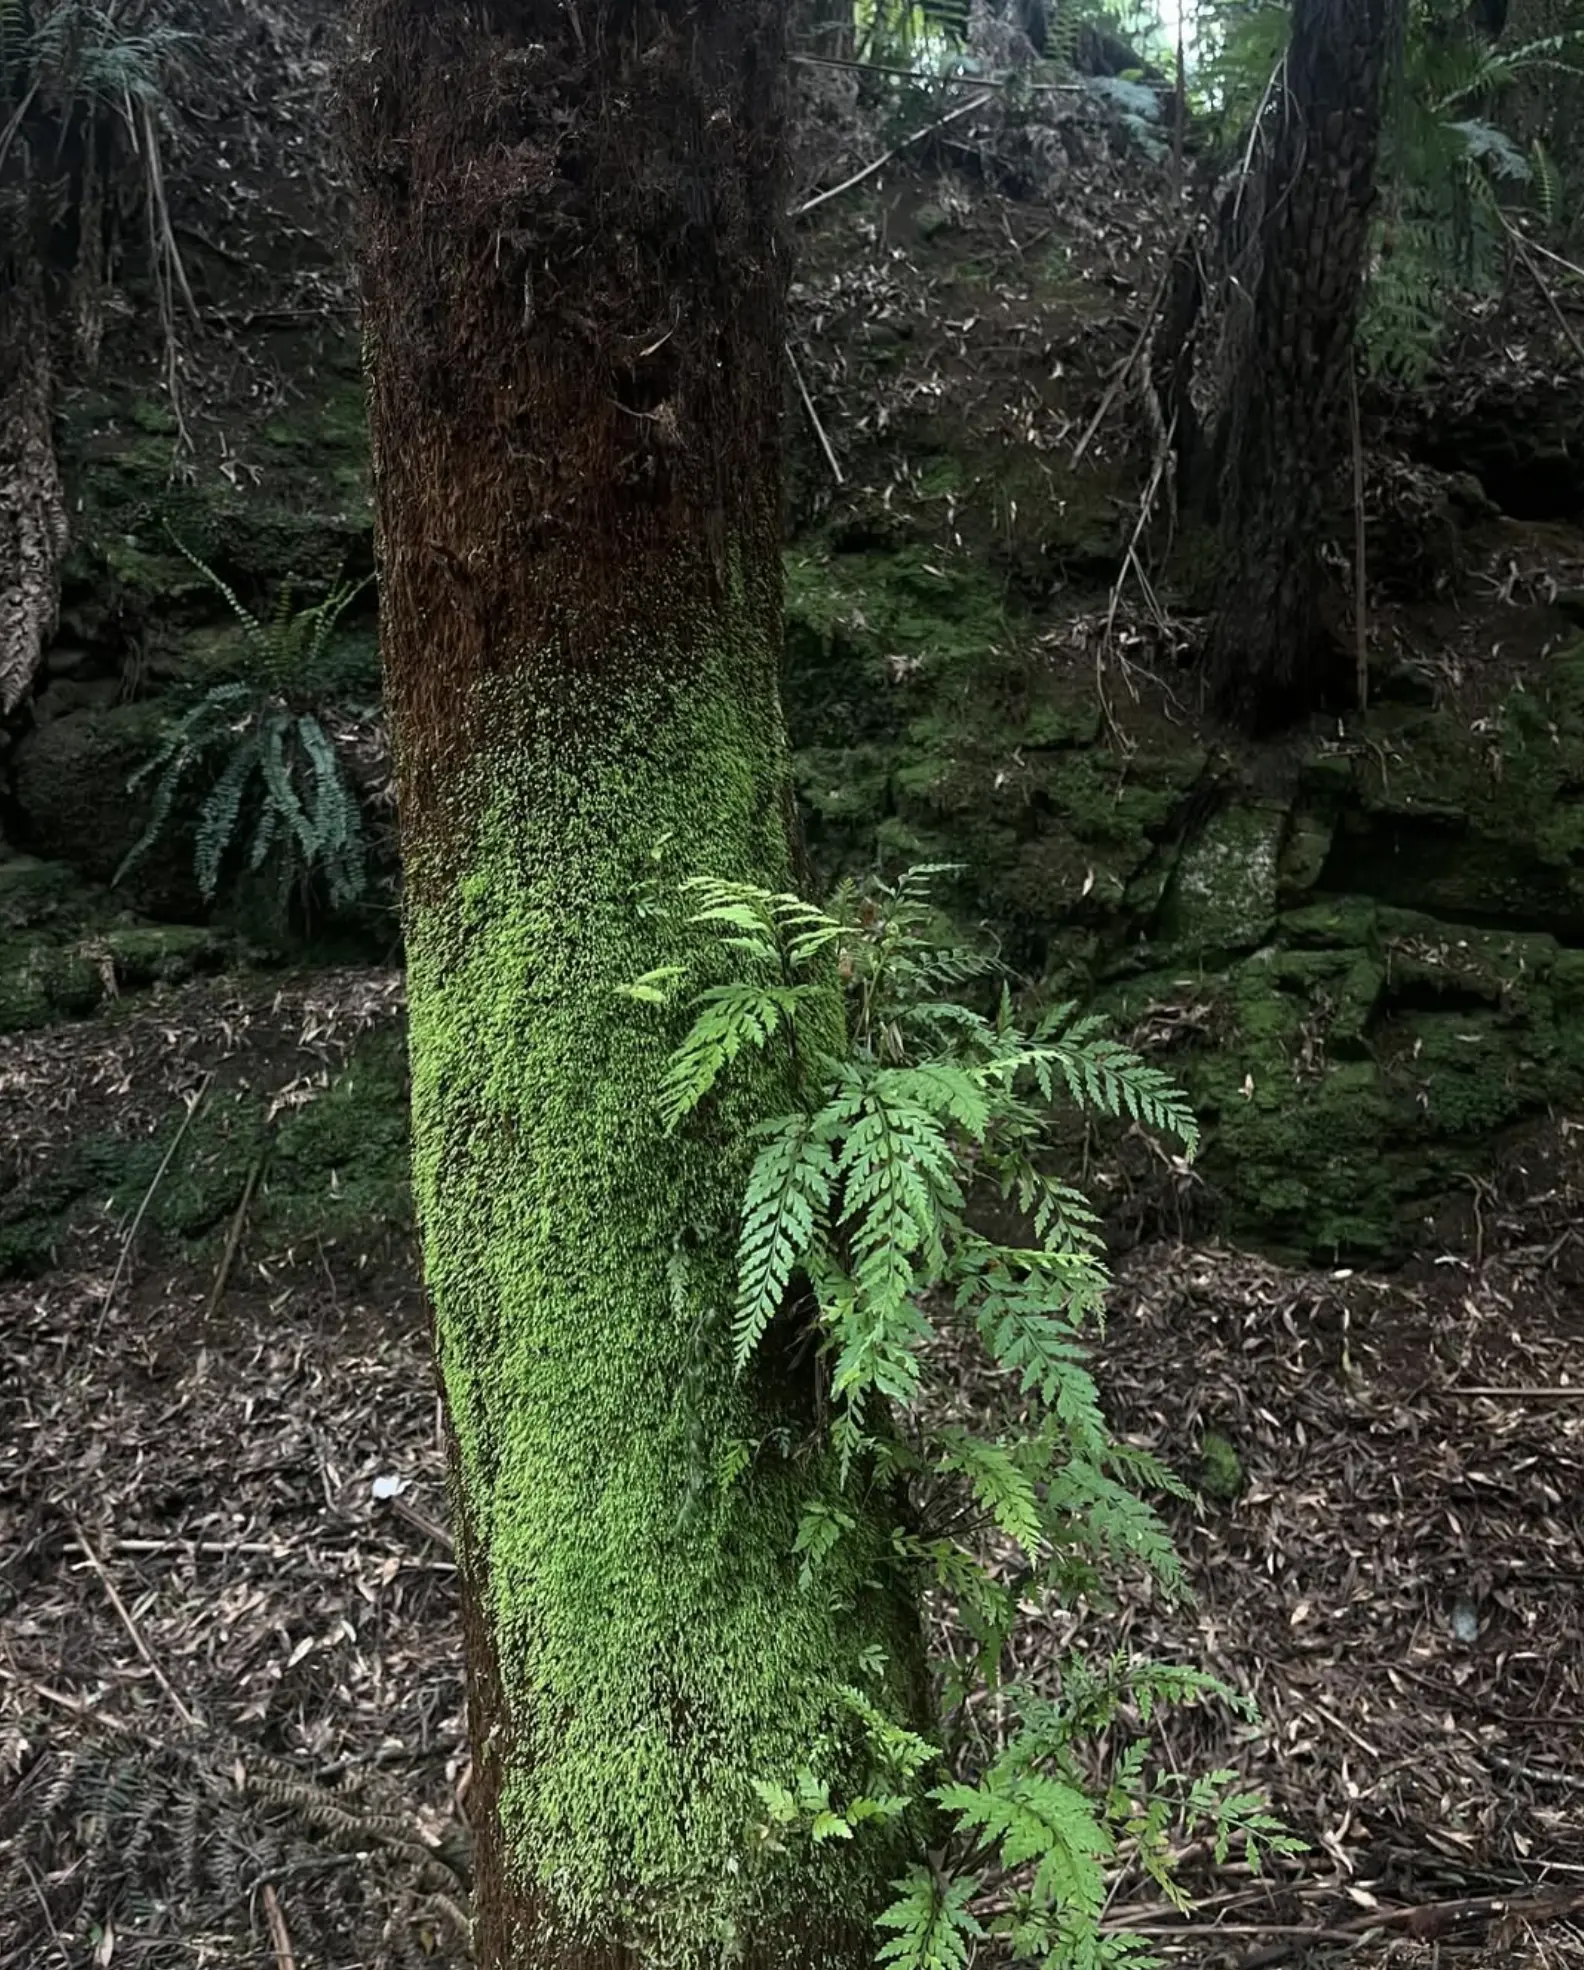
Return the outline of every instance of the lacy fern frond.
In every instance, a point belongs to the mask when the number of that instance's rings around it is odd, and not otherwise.
[[[800,1515],[793,1549],[804,1591],[822,1592],[828,1558],[857,1528],[856,1486],[904,1487],[913,1511],[894,1539],[897,1560],[952,1603],[974,1653],[943,1677],[953,1705],[965,1705],[972,1687],[1000,1686],[1008,1642],[1024,1608],[1100,1594],[1120,1570],[1143,1571],[1174,1595],[1185,1592],[1181,1564],[1150,1497],[1187,1492],[1146,1447],[1119,1441],[1108,1426],[1083,1341],[1102,1321],[1109,1282],[1097,1212],[1059,1169],[1057,1117],[1070,1106],[1131,1122],[1195,1153],[1198,1124],[1177,1086],[1070,1003],[1024,1021],[1005,983],[992,1001],[993,955],[960,947],[930,901],[936,871],[913,871],[892,884],[844,885],[823,909],[787,895],[718,880],[685,883],[679,907],[713,977],[725,960],[740,976],[697,993],[658,1092],[668,1124],[682,1128],[751,1055],[762,1084],[792,1091],[792,1105],[760,1123],[739,1224],[733,1353],[738,1373],[750,1372],[773,1321],[800,1321],[822,1373],[824,1476]],[[1131,1943],[1100,1931],[1105,1861],[1126,1836],[1153,1870],[1166,1826],[1189,1810],[1267,1834],[1224,1789],[1186,1802],[1146,1783],[1145,1744],[1113,1729],[1125,1702],[1146,1728],[1165,1704],[1228,1694],[1214,1680],[1165,1664],[1070,1678],[1071,1706],[1028,1715],[1017,1751],[977,1776],[926,1787],[942,1755],[949,1768],[967,1755],[967,1739],[953,1733],[939,1752],[859,1692],[838,1699],[863,1725],[875,1763],[874,1781],[836,1799],[817,1770],[755,1777],[774,1837],[859,1838],[867,1820],[943,1813],[954,1828],[944,1855],[908,1873],[883,1919],[882,1961],[908,1970],[964,1964],[981,1931],[970,1910],[983,1865],[1026,1870],[1029,1887],[995,1928],[1019,1945],[1035,1941],[1048,1968],[1143,1960]],[[1001,1380],[992,1423],[959,1400],[952,1355],[935,1345],[945,1327]],[[625,988],[633,1003],[665,1016],[680,969],[666,964]],[[1121,1738],[1106,1779],[1094,1788],[1077,1751],[1109,1731]],[[998,1242],[980,1230],[979,1201],[1022,1218],[1023,1243]],[[847,1014],[844,1056],[828,1040],[838,992]]]
[[[972,1944],[986,1934],[969,1906],[980,1885],[977,1876],[964,1875],[945,1881],[933,1870],[919,1864],[893,1885],[897,1897],[877,1919],[880,1929],[896,1933],[879,1950],[878,1961],[892,1970],[967,1970]]]
[[[771,1125],[769,1138],[754,1160],[745,1197],[738,1251],[738,1301],[733,1326],[734,1358],[739,1371],[747,1363],[786,1295],[794,1272],[820,1239],[830,1204],[837,1166],[829,1143],[817,1129],[815,1119],[800,1113]]]
[[[777,1035],[792,1030],[800,1006],[811,996],[811,987],[742,984],[710,988],[695,1001],[701,1007],[687,1038],[674,1055],[660,1088],[661,1107],[667,1126],[674,1129],[708,1097],[723,1074],[744,1051],[763,1051]],[[742,923],[742,915],[714,912],[702,919],[718,927]],[[734,935],[726,941],[733,946],[749,940]]]

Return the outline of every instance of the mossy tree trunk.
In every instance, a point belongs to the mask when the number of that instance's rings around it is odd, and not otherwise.
[[[899,1866],[898,1833],[802,1850],[753,1842],[754,1777],[786,1781],[814,1757],[838,1794],[861,1757],[834,1687],[859,1684],[916,1715],[923,1686],[920,1620],[908,1583],[888,1570],[890,1523],[878,1506],[805,1593],[791,1551],[802,1505],[833,1483],[807,1365],[731,1375],[727,1329],[734,1217],[748,1158],[744,1112],[714,1111],[711,1136],[663,1134],[653,1098],[673,1031],[617,989],[658,964],[704,956],[690,934],[644,907],[660,844],[676,868],[781,884],[789,877],[787,762],[779,697],[783,71],[781,1],[357,0],[347,119],[364,197],[363,273],[381,575],[383,661],[402,829],[416,1195],[452,1453],[473,1746],[477,1960],[485,1966],[848,1966],[873,1960],[872,1918]],[[763,1446],[733,1485],[715,1475],[732,1443]]]
[[[1213,494],[1223,553],[1206,659],[1211,696],[1220,712],[1248,732],[1288,723],[1326,698],[1342,653],[1320,624],[1319,533],[1347,429],[1348,385],[1368,242],[1388,52],[1402,29],[1402,0],[1296,0],[1286,63],[1272,91],[1260,181],[1237,187],[1225,223],[1246,233],[1227,256],[1234,274],[1228,306],[1245,314],[1230,341],[1236,357],[1219,381],[1222,412],[1214,446],[1221,468]]]

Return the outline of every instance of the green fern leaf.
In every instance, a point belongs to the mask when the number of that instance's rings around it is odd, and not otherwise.
[[[830,1204],[836,1167],[829,1144],[816,1131],[815,1118],[799,1115],[776,1127],[755,1158],[749,1180],[738,1248],[738,1299],[733,1328],[735,1365],[740,1373],[781,1304],[794,1271],[810,1254]]]
[[[195,870],[204,899],[211,902],[217,890],[220,866],[234,836],[243,795],[259,753],[260,736],[256,728],[243,736],[234,748],[220,776],[203,803],[195,855]]]
[[[724,1072],[744,1050],[763,1051],[775,1036],[794,1027],[797,1014],[815,988],[807,986],[761,986],[746,984],[710,988],[695,1001],[701,1008],[688,1035],[673,1055],[660,1087],[660,1105],[667,1127],[673,1129],[710,1094]]]
[[[959,1473],[966,1477],[979,1504],[989,1512],[996,1526],[1022,1549],[1032,1565],[1038,1562],[1043,1533],[1042,1514],[1034,1484],[1005,1444],[989,1442],[954,1424],[938,1430],[936,1439],[942,1446],[937,1467],[944,1473]]]
[[[978,1874],[965,1874],[943,1881],[927,1868],[918,1865],[892,1884],[898,1896],[877,1918],[879,1928],[897,1932],[878,1952],[878,1961],[892,1970],[966,1970],[971,1944],[985,1933],[968,1906],[981,1885]]]
[[[996,1784],[992,1777],[978,1785],[950,1784],[936,1788],[932,1796],[957,1818],[959,1829],[975,1832],[998,1851],[1001,1864],[1010,1870],[1034,1862],[1034,1892],[1042,1901],[1063,1907],[1092,1921],[1098,1919],[1106,1898],[1102,1863],[1114,1853],[1115,1843],[1089,1798],[1077,1787],[1049,1777],[1030,1774]]]
[[[261,721],[262,744],[259,759],[269,799],[279,810],[283,824],[296,841],[303,860],[311,865],[317,849],[316,838],[292,781],[285,755],[285,742],[290,723],[285,713],[276,708]]]

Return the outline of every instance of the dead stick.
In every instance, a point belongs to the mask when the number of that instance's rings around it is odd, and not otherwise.
[[[1562,311],[1549,285],[1534,262],[1531,244],[1497,207],[1493,207],[1503,228],[1512,242],[1519,258],[1553,315],[1575,354],[1584,360],[1584,345]]]
[[[234,1213],[220,1264],[205,1307],[204,1320],[209,1320],[214,1315],[234,1262],[250,1200],[268,1152],[261,1149],[255,1157],[249,1171],[241,1198]]]
[[[1563,1894],[1516,1899],[1512,1897],[1477,1897],[1419,1904],[1371,1913],[1329,1931],[1265,1930],[1266,1934],[1280,1933],[1294,1939],[1307,1935],[1312,1939],[1357,1941],[1382,1929],[1405,1931],[1417,1940],[1435,1942],[1461,1924],[1482,1919],[1510,1917],[1538,1920],[1563,1919],[1584,1908],[1584,1891],[1570,1891]],[[1249,1953],[1239,1961],[1238,1970],[1263,1970],[1294,1951],[1295,1939]]]
[[[989,103],[993,98],[993,91],[984,91],[940,118],[903,139],[880,157],[838,184],[809,198],[792,209],[788,216],[794,218],[804,215],[875,174],[904,150],[928,136]]]
[[[283,1912],[273,1886],[266,1882],[262,1889],[262,1899],[278,1970],[296,1970],[295,1959]]]
[[[1354,508],[1354,567],[1356,666],[1356,690],[1361,713],[1368,708],[1368,629],[1366,583],[1366,529],[1364,495],[1364,470],[1356,370],[1350,362],[1349,368]]]
[[[1468,1386],[1446,1383],[1440,1392],[1448,1394],[1475,1397],[1578,1400],[1584,1399],[1584,1386],[1577,1387],[1561,1386],[1485,1385]]]
[[[205,1073],[176,1133],[139,1205],[131,1227],[123,1243],[111,1281],[102,1302],[92,1338],[98,1340],[145,1213],[174,1155],[206,1092],[213,1075],[212,1070]]]
[[[186,1705],[166,1676],[148,1647],[110,1577],[78,1522],[68,1515],[67,1521],[88,1562],[98,1577],[115,1611],[138,1652],[184,1721],[192,1728],[202,1731],[204,1724]]]
[[[805,410],[838,485],[844,484],[844,475],[805,382],[790,341],[785,346],[790,367]]]
[[[1522,1764],[1493,1750],[1483,1749],[1481,1755],[1492,1765],[1513,1775],[1539,1784],[1584,1791],[1584,1777],[1556,1769]]]
[[[1100,403],[1075,448],[1071,462],[1075,465],[1081,461],[1096,432],[1106,417],[1118,393],[1125,384],[1147,343],[1166,291],[1167,274],[1162,273],[1129,353],[1114,370]]]

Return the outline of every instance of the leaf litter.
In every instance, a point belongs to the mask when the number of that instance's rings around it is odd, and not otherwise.
[[[0,1284],[0,1920],[0,1967],[89,1963],[377,1966],[465,1962],[467,1741],[442,1442],[415,1245],[398,1239],[379,1263],[332,1243],[271,1253],[243,1229],[227,1282],[157,1250],[126,1259],[126,1225],[99,1213],[77,1225],[43,1277]],[[1173,1713],[1166,1746],[1180,1769],[1229,1764],[1265,1791],[1312,1851],[1256,1879],[1239,1857],[1184,1856],[1199,1911],[1180,1918],[1122,1860],[1108,1923],[1143,1929],[1168,1960],[1243,1966],[1329,1953],[1355,1963],[1584,1964],[1584,1376],[1582,1154],[1562,1124],[1480,1201],[1479,1235],[1393,1275],[1288,1268],[1218,1247],[1156,1242],[1124,1255],[1098,1368],[1115,1426],[1197,1479],[1213,1436],[1233,1463],[1193,1506],[1167,1510],[1198,1600],[1175,1610],[1144,1588],[1025,1631],[1018,1666],[1051,1682],[1068,1647],[1130,1648],[1212,1669],[1260,1703],[1261,1736],[1204,1709]],[[91,1125],[147,1137],[206,1079],[244,1081],[278,1105],[315,1101],[361,1032],[402,1019],[399,973],[347,971],[282,982],[202,981],[120,1009],[115,1020],[0,1040],[0,1133],[15,1168],[38,1168]],[[992,1399],[972,1361],[963,1360],[963,1400]]]

